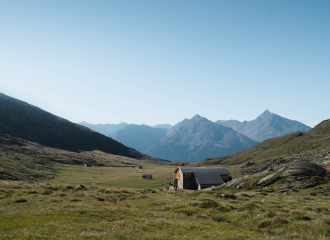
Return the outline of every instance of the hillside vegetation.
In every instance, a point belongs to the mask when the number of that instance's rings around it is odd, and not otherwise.
[[[144,159],[137,159],[110,154],[95,150],[95,151],[74,152],[47,147],[42,145],[19,138],[15,138],[5,134],[0,134],[0,179],[17,180],[39,180],[54,179],[57,175],[58,169],[61,169],[60,165],[66,164],[77,165],[82,165],[86,163],[90,163],[94,166],[120,167],[127,166],[127,167],[143,165],[144,164],[167,164],[166,162],[156,159],[147,157]]]
[[[206,159],[201,163],[204,165],[231,164],[239,164],[250,161],[249,162],[276,161],[289,162],[294,160],[307,161],[321,161],[330,154],[330,120],[325,120],[316,126],[311,130],[307,132],[295,132],[282,137],[278,137],[267,140],[249,149],[235,153],[228,157],[210,158]]]

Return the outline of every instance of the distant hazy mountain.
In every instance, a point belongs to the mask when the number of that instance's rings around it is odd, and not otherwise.
[[[152,127],[157,128],[159,128],[168,129],[172,127],[172,125],[168,124],[158,124]]]
[[[248,121],[240,122],[236,120],[220,120],[215,123],[217,123],[231,128],[243,134],[256,141],[261,142],[268,139],[275,137],[283,136],[287,134],[299,131],[304,132],[309,131],[311,128],[297,121],[291,120],[280,116],[270,112],[267,110],[254,120]]]
[[[39,108],[22,101],[13,98],[0,93],[0,134],[7,134],[11,136],[38,143],[44,146],[76,152],[99,150],[107,153],[129,157],[137,159],[149,158],[149,157],[133,149],[129,148],[118,142],[97,132],[91,130],[85,127],[71,122],[47,112]]]
[[[189,121],[189,119],[185,118],[185,119],[179,122],[172,127],[168,129],[167,134],[168,135],[172,132],[176,130]]]
[[[210,121],[207,119],[197,115],[190,119],[186,119],[171,128],[171,132],[158,144],[146,152],[151,156],[174,161],[180,160],[191,161],[199,161],[209,157],[224,156],[228,156],[235,152],[243,150],[254,146],[258,143],[232,129]]]
[[[121,129],[129,125],[128,123],[124,123],[124,122],[117,124],[91,124],[83,121],[83,122],[77,124],[79,124],[83,126],[87,127],[95,131],[107,136],[112,133]]]
[[[130,124],[124,128],[117,131],[109,135],[111,137],[129,147],[136,149],[136,150],[144,153],[145,152],[152,146],[158,144],[166,135],[167,130],[168,129],[151,127],[146,125],[142,125]]]

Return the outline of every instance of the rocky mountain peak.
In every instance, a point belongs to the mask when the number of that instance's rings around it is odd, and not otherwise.
[[[261,117],[266,117],[271,115],[272,114],[268,109],[264,111],[260,116]]]
[[[199,115],[197,114],[191,119],[198,119],[203,118]]]

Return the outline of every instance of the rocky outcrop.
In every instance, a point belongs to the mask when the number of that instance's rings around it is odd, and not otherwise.
[[[314,163],[306,162],[296,162],[291,164],[290,163],[289,169],[282,174],[283,177],[290,176],[305,176],[324,175],[326,172],[326,170],[322,167]]]
[[[285,168],[282,168],[277,171],[265,177],[260,180],[259,180],[258,184],[261,184],[266,182],[266,181],[276,177],[279,173],[279,172],[283,170]]]

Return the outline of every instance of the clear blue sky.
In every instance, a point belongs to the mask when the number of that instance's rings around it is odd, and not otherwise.
[[[174,123],[198,114],[212,120],[236,119],[241,121],[254,119],[266,109],[285,117],[300,121],[311,126],[330,117],[330,0],[311,1],[307,0],[237,0],[233,1],[221,0],[180,0],[119,0],[89,1],[81,0],[32,1],[0,0],[0,92],[25,101],[74,122],[85,121],[91,123],[115,123],[124,122],[142,124]]]

